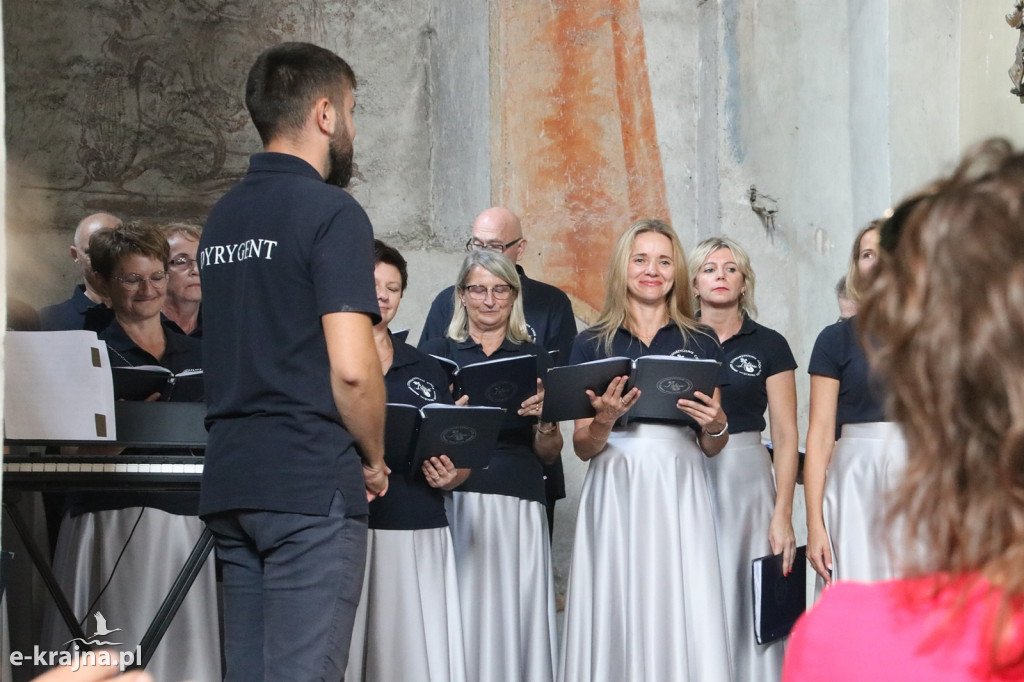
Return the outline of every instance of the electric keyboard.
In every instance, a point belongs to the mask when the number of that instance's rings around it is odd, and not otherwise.
[[[173,491],[198,489],[202,478],[203,458],[195,456],[137,456],[119,455],[97,456],[75,455],[6,455],[3,461],[3,485],[4,489],[50,491],[100,489],[123,489]]]

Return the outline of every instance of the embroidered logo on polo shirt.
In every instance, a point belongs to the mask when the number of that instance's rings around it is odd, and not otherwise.
[[[759,359],[749,354],[745,354],[736,357],[729,363],[730,369],[739,374],[747,376],[755,377],[760,375],[762,371],[762,366]]]
[[[687,349],[677,349],[670,354],[671,356],[680,357],[685,357],[695,359],[699,359],[697,355],[694,351]]]
[[[437,395],[435,387],[429,382],[418,377],[414,377],[407,382],[407,387],[416,395],[429,402],[435,402]]]
[[[531,342],[537,343],[537,335],[535,330],[533,326],[528,323],[527,322],[526,327]]]

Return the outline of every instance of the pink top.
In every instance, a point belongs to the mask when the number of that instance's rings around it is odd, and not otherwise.
[[[783,682],[825,681],[842,682],[886,680],[939,682],[973,680],[1024,680],[1024,662],[998,675],[992,675],[990,664],[991,627],[998,609],[1000,591],[981,578],[970,590],[962,610],[957,610],[957,601],[968,581],[961,579],[947,586],[934,598],[928,595],[935,578],[872,583],[841,582],[827,589],[819,602],[798,621],[789,640],[783,672]],[[1011,658],[1024,652],[1024,599],[1014,602],[1010,635],[1000,653]]]

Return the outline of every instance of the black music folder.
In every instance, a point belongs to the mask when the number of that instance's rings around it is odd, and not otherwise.
[[[156,365],[132,367],[112,367],[115,400],[141,401],[155,393],[160,393],[160,400],[194,401],[202,399],[204,393],[202,369],[191,369],[175,374],[169,369]]]
[[[533,355],[522,355],[466,365],[460,368],[453,362],[444,358],[437,358],[449,374],[456,399],[467,394],[471,405],[497,407],[505,409],[504,429],[536,423],[535,419],[517,415],[522,402],[537,393],[537,358]]]
[[[387,403],[385,429],[385,460],[393,472],[417,472],[425,459],[446,454],[457,468],[482,468],[487,466],[502,427],[504,412],[501,408],[482,406],[462,406],[431,404],[418,409],[410,405]]]
[[[755,636],[758,644],[766,644],[788,636],[798,618],[802,615],[806,608],[806,545],[797,548],[791,573],[787,577],[782,575],[783,555],[769,555],[752,560],[753,601],[753,612]]]
[[[588,388],[598,394],[603,393],[616,376],[630,376],[624,393],[636,385],[641,390],[641,398],[628,414],[627,418],[646,418],[683,421],[688,418],[675,406],[679,398],[694,399],[694,392],[699,391],[711,396],[717,386],[720,363],[713,360],[651,355],[634,360],[624,357],[614,357],[571,366],[556,367],[549,370],[545,382],[545,397],[542,421],[558,421],[593,417],[595,412],[585,392]]]

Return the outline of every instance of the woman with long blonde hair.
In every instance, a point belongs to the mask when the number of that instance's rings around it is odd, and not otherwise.
[[[697,680],[717,682],[730,680],[729,655],[711,497],[701,460],[716,455],[730,438],[717,387],[712,396],[698,392],[695,400],[678,400],[679,418],[668,422],[631,418],[629,413],[639,397],[639,389],[624,390],[628,377],[617,377],[602,395],[586,392],[597,415],[576,421],[572,445],[578,457],[589,464],[581,496],[566,605],[564,641],[558,676],[563,682],[642,680]],[[597,324],[576,337],[570,365],[612,356],[678,355],[722,361],[722,351],[713,335],[693,319],[685,255],[672,228],[661,220],[638,220],[618,239],[609,265],[606,301]],[[616,425],[625,416],[626,426]]]
[[[798,465],[797,409],[795,375],[796,361],[784,336],[756,322],[755,277],[747,252],[735,241],[724,236],[706,239],[690,251],[689,265],[695,308],[699,309],[700,321],[713,329],[724,349],[727,384],[722,387],[722,403],[730,421],[730,441],[719,455],[704,461],[711,485],[735,682],[771,682],[780,678],[785,642],[757,645],[751,614],[753,599],[751,560],[770,554],[783,554],[783,573],[791,572],[796,545],[792,521],[793,496]],[[761,442],[767,409],[774,460]]]

